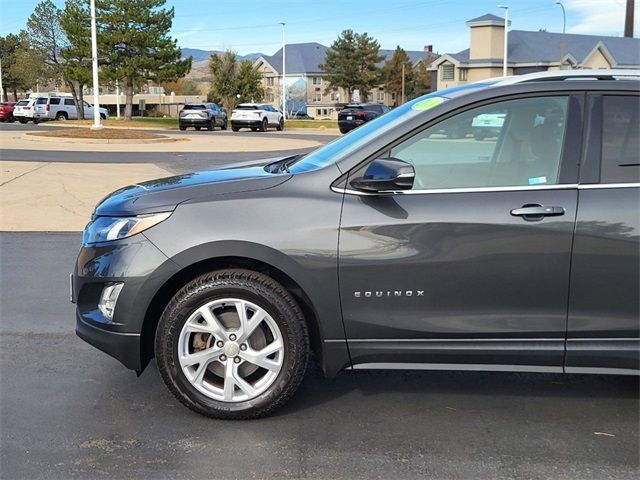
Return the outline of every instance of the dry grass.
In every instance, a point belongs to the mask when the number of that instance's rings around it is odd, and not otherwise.
[[[92,130],[88,128],[70,128],[66,129],[57,129],[54,131],[33,132],[28,135],[61,138],[99,139],[130,139],[134,140],[139,139],[160,139],[167,138],[166,136],[139,130],[105,128],[98,130]]]

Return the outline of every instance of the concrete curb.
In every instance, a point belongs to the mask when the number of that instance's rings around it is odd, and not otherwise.
[[[161,143],[170,143],[186,141],[191,141],[187,138],[175,138],[167,137],[151,139],[104,139],[82,138],[74,138],[46,136],[36,133],[27,133],[22,136],[26,139],[47,142],[52,142],[78,144],[138,144]]]

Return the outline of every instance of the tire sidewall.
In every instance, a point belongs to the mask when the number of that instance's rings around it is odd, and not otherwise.
[[[163,314],[158,327],[156,342],[157,360],[160,367],[164,367],[168,377],[164,380],[169,382],[187,402],[192,403],[191,408],[206,414],[216,413],[220,417],[230,414],[246,412],[248,416],[253,416],[251,412],[259,412],[264,409],[269,410],[269,406],[278,402],[278,398],[288,389],[297,369],[306,368],[307,347],[305,343],[304,328],[299,318],[300,313],[274,291],[267,288],[248,288],[248,286],[230,285],[223,283],[231,279],[218,279],[214,278],[186,295],[175,303],[169,305]],[[268,389],[257,397],[241,402],[225,402],[212,399],[198,390],[188,381],[178,362],[178,340],[185,322],[196,309],[207,303],[224,298],[238,298],[252,302],[265,310],[273,319],[279,328],[284,346],[284,357],[281,369],[275,380]]]

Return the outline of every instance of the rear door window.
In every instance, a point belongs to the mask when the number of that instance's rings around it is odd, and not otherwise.
[[[601,169],[600,175],[601,183],[640,183],[640,124],[639,120],[640,104],[640,96],[614,96],[603,96],[603,119]]]
[[[37,104],[35,105],[46,105],[48,100],[47,98],[38,98],[35,103]]]
[[[60,99],[58,98],[51,98],[50,101],[50,105],[59,105],[60,103]]]
[[[65,99],[64,101],[64,105],[67,106],[73,106],[75,105],[73,99]]]

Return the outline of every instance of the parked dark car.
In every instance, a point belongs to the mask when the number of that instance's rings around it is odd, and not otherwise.
[[[346,133],[379,116],[391,110],[386,105],[376,104],[350,104],[338,112],[338,125],[341,133]]]
[[[308,115],[308,113],[304,112],[295,112],[291,117],[291,119],[306,120],[314,120],[314,117]]]
[[[11,123],[15,121],[13,114],[15,102],[4,102],[0,104],[0,121],[5,122],[9,122]]]
[[[215,127],[219,127],[223,130],[227,130],[228,122],[226,112],[214,103],[193,103],[191,104],[185,104],[183,108],[179,113],[179,129],[184,131],[189,127],[193,127],[197,130],[201,130],[201,128],[205,128],[211,132]]]
[[[291,398],[303,378],[311,352],[329,377],[345,369],[416,369],[618,374],[638,374],[640,361],[640,125],[640,71],[586,70],[528,75],[454,87],[413,100],[310,153],[282,158],[266,165],[195,173],[146,182],[117,190],[97,206],[83,236],[83,242],[71,280],[71,296],[76,305],[76,334],[139,373],[154,356],[165,384],[182,403],[197,412],[216,418],[252,418],[268,414]],[[505,115],[497,135],[479,141],[432,134],[460,124],[469,125],[480,115]]]

